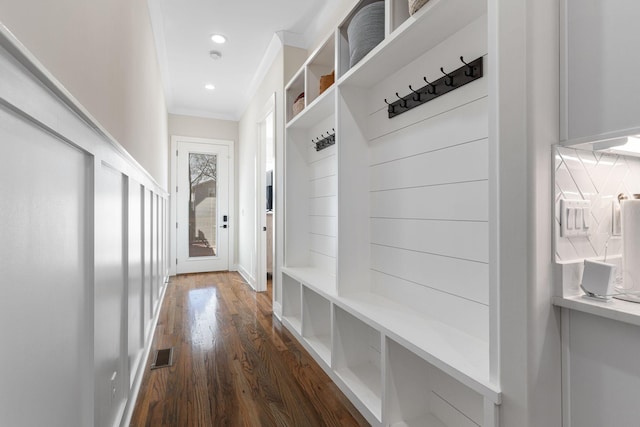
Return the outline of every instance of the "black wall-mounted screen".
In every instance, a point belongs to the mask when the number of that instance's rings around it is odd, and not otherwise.
[[[273,170],[269,171],[267,171],[266,176],[266,210],[268,211],[272,211],[273,207]]]

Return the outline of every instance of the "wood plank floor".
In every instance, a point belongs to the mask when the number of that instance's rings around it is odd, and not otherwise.
[[[298,427],[329,426],[369,426],[366,421],[310,356],[272,314],[271,292],[254,293],[237,273],[223,272],[177,276],[169,284],[155,333],[152,350],[174,346],[174,363],[172,367],[150,370],[151,360],[147,361],[147,365],[130,426],[176,427],[199,426],[275,426]]]

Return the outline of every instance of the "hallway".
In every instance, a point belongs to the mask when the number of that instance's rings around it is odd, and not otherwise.
[[[254,293],[237,273],[216,273],[196,274],[173,277],[164,300],[154,338],[152,350],[174,346],[174,365],[169,368],[150,370],[151,358],[147,363],[131,426],[217,426],[364,426],[368,424],[308,354],[272,316],[271,305],[271,288],[266,293]]]

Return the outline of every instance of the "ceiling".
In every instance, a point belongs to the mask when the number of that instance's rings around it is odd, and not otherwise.
[[[327,0],[148,0],[169,113],[233,120],[239,120],[251,95],[250,90],[257,82],[260,65],[276,33],[283,39],[285,34],[289,44],[305,47],[305,32],[314,18],[327,4]],[[225,44],[215,44],[210,37],[213,33],[222,34],[228,39]],[[216,50],[222,53],[222,59],[212,60],[209,51]],[[215,90],[205,90],[205,84],[215,84]]]

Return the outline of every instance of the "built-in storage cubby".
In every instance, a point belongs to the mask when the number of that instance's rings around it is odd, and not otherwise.
[[[498,313],[491,293],[490,254],[489,206],[491,201],[488,78],[481,77],[390,119],[388,104],[431,81],[445,86],[444,72],[453,71],[478,58],[483,62],[485,76],[489,75],[487,3],[467,0],[431,0],[412,16],[406,0],[386,0],[384,39],[351,67],[347,26],[358,12],[375,2],[359,1],[286,87],[295,88],[303,75],[308,95],[307,109],[286,123],[285,176],[285,222],[284,293],[292,280],[302,288],[302,306],[294,309],[302,319],[302,328],[294,332],[372,425],[442,426],[473,425],[497,426],[493,409],[501,400],[495,372],[492,319]],[[318,96],[310,91],[317,86],[317,78],[335,64],[337,83]],[[335,145],[316,147],[314,142],[335,132]],[[334,63],[328,63],[330,49],[335,50]],[[460,391],[460,399],[447,393]]]
[[[389,16],[387,28],[387,34],[391,33],[403,24],[410,17],[409,8],[409,1],[405,0],[391,0],[389,3]]]
[[[382,379],[381,362],[381,333],[363,321],[355,317],[341,308],[335,306],[334,333],[334,361],[333,366],[336,373],[357,398],[377,419],[381,420]]]
[[[307,287],[303,287],[303,311],[302,336],[309,345],[327,365],[331,365],[331,306],[330,301]]]
[[[371,38],[378,32],[383,36],[385,32],[385,21],[378,21],[378,12],[371,9],[374,3],[385,3],[379,0],[361,0],[341,23],[338,28],[338,63],[339,69],[338,76],[341,77],[347,73],[353,66],[365,59],[373,43]],[[357,41],[349,40],[349,27],[355,16],[359,21],[356,25],[362,28],[362,32],[366,34],[366,38]],[[357,15],[365,8],[369,9],[365,12],[368,16]],[[361,46],[355,47],[353,43],[359,43]],[[364,48],[368,52],[362,57],[365,52]],[[378,24],[379,28],[376,31]]]
[[[461,383],[455,380],[391,339],[387,339],[387,364],[386,377],[388,398],[386,411],[387,425],[401,427],[475,427],[483,425],[483,399],[481,395],[471,390]]]
[[[301,102],[302,110],[295,109],[294,105],[299,99],[301,94],[304,98],[305,85],[305,71],[303,67],[285,88],[286,104],[286,113],[285,115],[287,122],[291,121],[296,115],[300,114],[306,104],[304,99]]]
[[[317,114],[327,101],[333,101],[333,88],[323,102],[314,106],[292,126],[287,127],[286,166],[286,198],[285,202],[287,219],[285,227],[285,266],[287,271],[304,283],[330,293],[335,293],[335,283],[337,248],[337,169],[336,146],[331,146],[319,151],[315,149],[313,141],[334,130],[334,114],[325,115]],[[313,122],[307,123],[310,114],[319,116]]]
[[[313,56],[312,55],[306,66],[306,87],[305,92],[307,105],[312,104],[321,94],[321,80],[324,76],[328,76],[335,72],[335,35],[332,34]],[[322,89],[328,89],[323,87]]]
[[[283,308],[283,319],[299,334],[301,330],[301,285],[298,281],[284,274],[282,278]]]
[[[335,69],[335,37],[333,33],[304,65],[288,87],[292,88],[299,85],[300,76],[305,76],[309,104],[306,109],[286,124],[285,173],[285,209],[286,213],[285,234],[285,254],[284,271],[307,286],[331,294],[336,293],[337,222],[337,149],[335,144],[317,145],[318,141],[336,141],[335,104],[336,89],[334,83],[320,94],[320,79]]]

